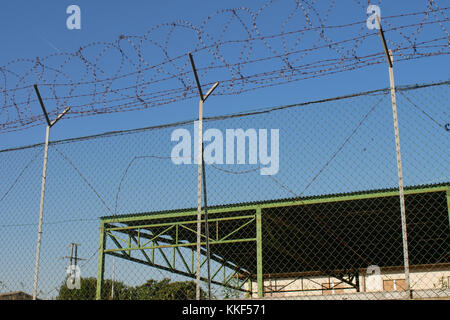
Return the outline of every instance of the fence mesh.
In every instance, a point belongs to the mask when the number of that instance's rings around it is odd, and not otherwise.
[[[213,299],[244,298],[385,299],[450,297],[449,166],[448,81],[439,83],[397,88],[400,138],[405,189],[406,217],[410,290],[407,290],[391,98],[387,89],[331,99],[261,110],[249,113],[206,119],[203,124],[210,263],[211,294]],[[196,121],[182,123],[53,142],[49,145],[38,288],[38,299],[196,299],[197,192]],[[44,145],[0,151],[0,292],[32,292],[34,271]],[[203,210],[201,252],[201,298],[208,298],[208,261],[206,257],[206,231]],[[78,271],[81,275],[80,290],[76,288]],[[68,273],[69,264],[78,266]]]

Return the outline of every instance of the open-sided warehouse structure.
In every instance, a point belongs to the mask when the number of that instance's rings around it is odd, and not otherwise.
[[[381,291],[402,291],[404,285],[402,233],[398,189],[385,189],[360,192],[212,207],[208,209],[209,219],[212,283],[246,293],[248,297],[296,296],[359,293]],[[196,219],[197,209],[184,209],[164,212],[153,212],[101,218],[100,235],[100,251],[98,261],[97,295],[99,299],[102,288],[105,255],[110,255],[195,279]],[[409,260],[412,284],[411,289],[418,292],[434,289],[441,278],[450,277],[450,183],[437,185],[408,187],[405,192]],[[371,270],[380,271],[376,282],[370,273]],[[424,270],[428,278],[424,286],[420,280]],[[205,256],[205,242],[203,237],[202,252]],[[207,275],[202,274],[203,281]]]

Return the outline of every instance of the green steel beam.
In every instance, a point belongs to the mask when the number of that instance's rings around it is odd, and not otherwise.
[[[126,240],[118,236],[113,234],[110,232],[108,232],[108,229],[105,229],[106,236],[107,235],[111,237],[115,237],[114,238],[116,241],[119,240],[128,245],[129,245],[129,241]],[[117,246],[121,247],[119,243],[117,241],[117,243],[115,242]],[[126,233],[126,235],[129,235],[129,233]]]
[[[117,239],[117,238],[121,240],[126,242],[126,241],[122,239],[117,237],[111,233],[107,232],[105,228],[104,229],[104,235],[107,236],[109,236],[113,242],[114,242],[116,246],[122,249],[123,248]],[[127,255],[129,256],[130,254],[124,251],[125,252],[122,252],[123,255]],[[106,240],[107,237],[105,237]]]
[[[105,252],[116,252],[131,251],[137,250],[160,249],[164,248],[183,247],[193,247],[197,245],[197,243],[181,243],[179,244],[168,244],[148,246],[134,247],[126,247],[114,249],[105,249]],[[252,242],[257,241],[257,238],[245,238],[243,239],[238,239],[218,241],[210,241],[210,245],[221,244],[233,243],[248,242]],[[206,242],[201,242],[201,245],[206,245]],[[157,243],[156,239],[154,242]]]
[[[157,264],[152,262],[142,260],[134,257],[128,256],[124,256],[118,253],[112,252],[105,252],[106,254],[117,257],[134,262],[157,268],[162,270],[181,275],[191,277],[191,278],[195,276],[195,275],[175,269],[162,265]]]
[[[164,231],[171,229],[175,226],[179,226],[187,224],[191,224],[196,225],[198,220],[190,220],[188,221],[176,221],[163,223],[151,224],[137,225],[122,227],[108,227],[106,231],[116,231],[121,230],[138,229],[136,228],[142,229],[155,227],[159,227],[170,226]],[[225,217],[212,219],[208,219],[208,222],[218,222],[238,220],[255,218],[253,214],[251,215],[246,215],[234,217]],[[205,222],[205,220],[201,220],[201,224]],[[198,231],[194,230],[196,234],[196,232]],[[142,219],[145,220],[147,219]]]
[[[146,246],[150,243],[164,235],[175,227],[176,231],[176,238],[174,244],[164,245],[164,247],[183,247],[197,245],[193,243],[178,243],[178,227],[181,227],[196,234],[196,231],[185,226],[185,224],[196,224],[198,221],[177,221],[179,222],[139,225],[124,227],[116,227],[109,224],[106,232],[114,241],[117,247],[123,251],[131,249],[137,250],[158,248],[154,246]],[[213,222],[233,221],[240,220],[248,220],[218,240],[210,239],[211,244],[215,244],[230,243],[230,240],[226,240],[228,238],[251,223],[255,221],[255,214],[251,215],[247,215],[243,216],[212,219]],[[140,237],[150,239],[150,240],[142,244],[135,240],[137,247],[132,247],[127,241],[111,232],[114,231],[126,234],[130,236],[131,233],[138,233]],[[148,235],[139,231],[142,229],[146,229],[148,230],[155,227],[168,227],[156,234]],[[116,238],[129,245],[127,248],[123,248],[113,239]],[[231,239],[231,241],[237,242],[244,240],[253,240],[254,238],[248,239]]]
[[[175,248],[178,254],[181,259],[181,262],[182,260],[184,266],[188,272],[194,273],[193,270],[190,269],[181,252],[179,248],[177,247]]]
[[[141,252],[148,262],[152,262],[152,263],[155,261],[151,261],[147,254],[146,254],[145,250],[140,250]],[[139,241],[134,235],[130,234],[131,237],[135,242],[138,246],[138,247],[140,246],[140,242]]]
[[[146,246],[148,243],[153,242],[161,236],[165,234],[166,232],[171,230],[174,226],[172,226],[174,225],[170,226],[161,232],[155,235],[152,235],[152,238],[147,238],[150,240],[146,242],[141,246]],[[143,228],[139,227],[137,228],[139,232]],[[117,229],[113,231],[121,231],[121,229]],[[133,230],[131,229],[124,229],[127,230]],[[136,229],[136,227],[132,228],[135,229]],[[139,244],[141,247],[140,243]]]
[[[232,279],[236,277],[236,278],[238,277],[238,273],[236,272],[233,273],[228,276],[228,278],[225,278],[223,283],[226,284],[228,284]]]
[[[239,280],[237,280],[237,285],[240,287],[238,288],[242,288],[245,284],[246,283],[250,281],[251,283],[251,278],[250,276],[246,278],[245,279],[245,280],[241,282],[240,286],[239,284]],[[249,289],[245,290],[247,291],[251,290]],[[250,289],[250,286],[249,287]]]
[[[236,229],[231,232],[220,239],[215,242],[222,242],[226,240],[226,239],[240,230],[254,221],[255,221],[255,217],[253,215],[252,219],[243,224]]]
[[[157,268],[166,271],[181,275],[195,279],[196,275],[195,273],[189,273],[185,272],[175,269],[170,268],[160,265],[152,263],[132,257],[124,256],[120,254],[112,252],[111,252],[107,254],[110,255],[125,259],[130,261],[149,266]],[[237,287],[226,284],[216,281],[212,280],[211,283],[244,292],[248,292],[249,291],[241,288],[243,287]],[[202,281],[207,281],[208,279],[204,277],[200,277]]]
[[[385,197],[396,196],[400,195],[398,191],[384,191],[380,192],[375,192],[371,193],[350,195],[334,196],[312,199],[303,199],[277,202],[276,201],[265,203],[257,203],[249,205],[239,205],[220,208],[214,208],[208,209],[208,214],[215,214],[228,212],[245,211],[253,211],[259,208],[264,209],[281,207],[307,205],[314,204],[334,202],[339,202],[355,200],[360,200]],[[124,223],[147,220],[164,219],[185,217],[197,215],[197,209],[188,211],[165,213],[156,213],[140,214],[118,217],[104,217],[100,219],[105,223]],[[448,190],[448,186],[440,186],[436,187],[433,187],[417,189],[406,189],[404,193],[406,195],[436,192],[445,192]]]
[[[169,261],[161,247],[157,248],[167,265],[173,269],[176,267],[174,265],[173,268]],[[157,240],[154,240],[154,242],[158,247],[159,245],[159,244]],[[145,249],[144,247],[143,249]],[[154,247],[153,249],[155,249]]]
[[[221,258],[217,256],[211,256],[212,259],[220,264],[225,264],[225,266],[233,270],[236,270],[235,267],[222,258]],[[194,261],[194,249],[193,251],[191,246],[186,248],[191,249],[191,268],[189,269],[189,273],[194,267],[193,265]],[[173,240],[161,238],[157,241],[169,244],[176,244]],[[125,230],[127,231],[118,230],[116,232],[129,234],[127,233],[133,232],[133,230]],[[142,238],[149,238],[153,236],[151,235],[147,235],[142,233],[140,234]],[[154,255],[155,248],[152,248],[152,257],[151,261],[155,262]],[[206,255],[206,252],[203,248],[201,252],[204,255]],[[140,248],[135,246],[134,250],[140,250]],[[242,270],[238,270],[241,272],[245,273],[248,271]],[[122,252],[126,251],[129,249],[125,248]],[[137,234],[136,230],[133,234]],[[121,245],[119,248],[123,249],[122,248]],[[110,236],[113,240],[114,238]],[[179,247],[174,247],[177,248]],[[157,249],[160,250],[162,249]]]
[[[224,264],[221,264],[220,268],[217,269],[215,273],[212,274],[211,279],[214,279],[215,277],[220,271],[224,266]]]
[[[104,228],[104,224],[102,222],[100,225],[100,230],[99,249],[98,256],[97,277],[96,296],[96,300],[100,300],[101,298],[102,286],[104,278],[105,252],[104,252],[106,244],[106,240]]]
[[[262,220],[261,207],[260,207],[256,209],[256,230],[257,238],[256,236],[257,256],[257,290],[258,298],[262,298],[264,294],[263,285],[264,285],[263,280],[263,272],[262,249]]]

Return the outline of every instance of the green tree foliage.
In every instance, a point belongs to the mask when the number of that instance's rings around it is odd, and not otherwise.
[[[69,289],[65,282],[60,286],[58,297],[57,295],[57,300],[94,300],[96,295],[96,288],[97,282],[96,278],[91,277],[89,278],[81,278],[80,289]],[[134,288],[126,286],[124,283],[115,280],[114,285],[114,300],[125,300],[130,299]],[[105,300],[111,299],[112,280],[106,280],[103,282],[101,298]]]
[[[172,282],[166,278],[160,281],[151,279],[139,286],[135,287],[130,287],[119,281],[114,281],[114,300],[192,300],[196,298],[196,287],[194,281],[186,281]],[[69,289],[64,282],[59,289],[58,300],[94,300],[96,293],[96,278],[81,278],[81,289]],[[106,300],[111,299],[112,280],[104,280],[102,287],[101,299]],[[201,289],[201,298],[204,299],[207,294]]]
[[[136,299],[141,300],[191,300],[196,298],[196,287],[194,281],[174,282],[170,282],[170,279],[166,278],[158,282],[152,279],[149,280],[144,284],[135,288],[135,294]],[[201,289],[201,298],[205,298],[206,296],[205,292]]]
[[[233,288],[228,287],[224,287],[222,290],[222,294],[225,300],[226,299],[237,299],[241,298],[241,292]]]

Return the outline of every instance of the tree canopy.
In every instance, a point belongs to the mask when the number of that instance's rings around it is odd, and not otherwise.
[[[183,281],[173,282],[166,278],[159,281],[152,279],[147,280],[144,284],[135,287],[129,286],[119,281],[114,281],[114,300],[190,300],[196,298],[196,287],[194,281]],[[94,300],[96,295],[96,278],[91,277],[87,278],[81,278],[80,285],[80,289],[69,289],[65,282],[61,285],[57,298],[59,300]],[[102,287],[101,299],[106,300],[111,299],[112,280],[104,280]],[[201,289],[201,299],[206,298],[206,293]]]

